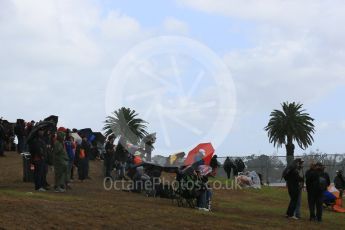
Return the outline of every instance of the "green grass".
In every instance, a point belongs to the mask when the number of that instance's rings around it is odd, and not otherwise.
[[[306,193],[303,193],[302,215],[303,219],[299,221],[288,220],[284,216],[289,200],[287,190],[283,188],[264,187],[260,190],[252,189],[230,190],[213,190],[214,196],[212,203],[213,212],[208,213],[188,208],[180,208],[170,200],[157,198],[148,198],[141,194],[136,194],[119,191],[104,191],[102,184],[102,168],[100,162],[91,162],[91,175],[92,179],[81,183],[77,181],[72,186],[73,190],[63,194],[57,194],[51,191],[44,193],[33,192],[33,184],[19,182],[22,175],[18,170],[21,166],[21,157],[9,154],[5,161],[0,161],[0,168],[4,171],[0,181],[0,228],[11,229],[26,229],[28,225],[33,229],[45,226],[45,229],[69,228],[86,229],[118,229],[119,227],[129,229],[242,229],[306,229],[343,229],[345,225],[345,214],[340,214],[329,211],[324,211],[324,224],[309,223]],[[217,180],[224,185],[234,181],[216,177],[209,179],[211,183]],[[53,183],[53,174],[49,173],[48,182]],[[38,221],[32,216],[40,216]]]
[[[79,201],[83,200],[81,198],[77,198],[74,196],[65,195],[59,194],[48,193],[30,192],[26,192],[14,190],[5,189],[7,190],[0,190],[0,195],[2,195],[14,198],[29,199],[43,200],[50,201],[57,201],[70,202]]]

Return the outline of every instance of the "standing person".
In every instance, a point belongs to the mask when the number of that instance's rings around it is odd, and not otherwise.
[[[226,172],[228,180],[229,179],[231,178],[231,173],[233,165],[233,163],[229,157],[227,157],[224,163],[224,171]]]
[[[67,179],[67,173],[68,157],[64,145],[65,136],[66,136],[65,132],[59,131],[57,133],[57,139],[53,147],[54,162],[55,182],[55,192],[64,192],[66,191]]]
[[[322,211],[323,195],[324,191],[326,191],[328,186],[330,185],[330,180],[329,175],[325,172],[324,171],[325,167],[322,165],[323,164],[319,162],[315,164],[312,164],[310,168],[306,173],[306,184],[308,196],[308,202],[310,214],[310,221],[315,221],[322,222]],[[316,209],[316,215],[315,212],[315,207]]]
[[[298,170],[298,166],[301,164],[302,160],[300,159],[295,159],[290,166],[286,167],[288,168],[284,170],[283,176],[286,181],[289,195],[290,197],[290,201],[286,214],[287,217],[293,219],[299,219],[299,218],[295,216],[295,212],[298,205],[298,200],[301,192],[300,185],[304,180],[303,176],[301,176]]]
[[[114,157],[115,147],[114,145],[115,137],[116,136],[113,135],[109,136],[108,140],[105,146],[105,152],[106,150],[104,157],[105,178],[110,179],[112,179],[111,172],[113,168],[114,164]]]
[[[25,140],[25,121],[22,119],[17,119],[17,121],[14,130],[17,137],[18,143],[17,147],[17,151],[18,153],[22,153],[24,152]]]
[[[0,157],[6,156],[4,155],[4,151],[5,135],[5,131],[2,124],[2,120],[0,118]]]
[[[89,165],[91,164],[89,164],[91,157],[92,153],[91,144],[88,138],[85,138],[86,141],[84,143],[85,154],[86,164],[85,163],[86,168],[85,171],[86,175],[86,179],[90,180],[91,179],[89,175],[89,167],[90,169]],[[84,139],[83,140],[84,142]]]
[[[88,170],[87,165],[87,155],[89,154],[90,148],[86,137],[84,136],[81,144],[77,146],[76,155],[76,161],[78,169],[78,176],[80,181],[82,182],[86,179],[87,179],[88,172],[86,171]]]
[[[31,156],[31,164],[33,165],[34,169],[34,176],[35,190],[38,191],[43,192],[47,190],[43,187],[45,186],[45,181],[44,177],[45,173],[45,163],[44,163],[47,156],[47,152],[46,145],[44,138],[44,129],[39,129],[36,137],[29,143],[29,149]]]
[[[44,181],[45,189],[49,189],[50,187],[49,183],[47,181],[47,175],[49,170],[49,166],[52,166],[53,164],[53,155],[52,151],[53,141],[53,136],[51,132],[51,130],[47,130],[44,135],[44,140],[46,145],[47,155],[47,156],[44,161],[44,166],[45,170],[44,177]]]
[[[210,162],[210,166],[212,169],[212,176],[216,176],[218,168],[219,168],[220,164],[217,159],[217,155],[214,155],[211,160]]]
[[[345,190],[345,180],[343,175],[343,171],[341,170],[339,170],[336,172],[337,174],[334,180],[334,184],[336,189],[339,190],[340,194],[339,196],[341,197],[338,197],[342,199],[344,190]]]
[[[33,129],[35,122],[33,121],[29,122],[27,122],[24,130],[24,150],[22,151],[27,152],[28,150],[28,146],[26,142],[27,142],[26,140],[29,135]]]
[[[298,197],[297,204],[295,211],[295,216],[297,219],[301,219],[301,207],[302,197],[302,193],[304,186],[304,173],[303,168],[304,160],[300,158],[297,164],[297,170],[299,174],[300,181],[299,182],[299,193]]]
[[[209,173],[203,176],[201,174],[201,167],[203,166],[199,166],[198,169],[195,170],[195,173],[197,180],[195,185],[197,190],[198,190],[197,203],[197,208],[200,210],[209,212],[211,209],[212,190],[209,188],[208,183],[208,177],[211,176],[212,171]]]
[[[67,132],[66,137],[66,139],[64,143],[66,151],[68,156],[68,161],[67,172],[67,182],[69,183],[71,179],[71,175],[72,169],[74,163],[75,157],[75,144],[73,139],[69,132]]]
[[[236,169],[236,173],[238,176],[238,173],[243,173],[245,169],[246,166],[245,165],[242,159],[240,158],[239,158],[235,160]]]

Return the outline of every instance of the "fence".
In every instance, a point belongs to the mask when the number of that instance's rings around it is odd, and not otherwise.
[[[245,171],[255,171],[261,174],[264,183],[269,184],[281,183],[285,181],[282,178],[282,173],[287,165],[286,156],[272,156],[262,155],[258,156],[252,155],[253,156],[237,157],[229,157],[233,162],[237,159],[242,159],[246,167]],[[295,158],[301,158],[305,161],[304,166],[304,173],[310,168],[311,163],[322,162],[326,167],[325,171],[329,173],[331,180],[336,176],[336,171],[341,169],[341,170],[345,171],[345,154],[320,154],[310,155],[304,154],[306,155],[295,156]],[[226,174],[223,168],[221,167],[218,172],[218,176],[222,177],[226,177]],[[222,165],[227,157],[219,157],[218,160]]]

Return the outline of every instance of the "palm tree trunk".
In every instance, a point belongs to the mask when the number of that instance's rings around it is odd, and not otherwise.
[[[286,149],[287,163],[288,165],[291,164],[294,159],[294,151],[295,147],[292,140],[292,137],[288,137],[287,140]]]

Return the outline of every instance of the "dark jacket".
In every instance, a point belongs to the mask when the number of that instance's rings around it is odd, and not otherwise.
[[[127,162],[128,158],[128,152],[123,146],[123,145],[122,141],[119,141],[115,151],[114,160],[122,162]]]
[[[341,175],[337,175],[334,180],[334,184],[336,188],[336,189],[340,190],[344,190],[345,188],[345,181],[343,176]]]
[[[14,129],[15,133],[15,135],[20,136],[25,136],[25,127],[24,123],[20,122],[16,122],[18,123],[16,124]]]
[[[213,169],[218,168],[220,164],[219,163],[217,160],[217,158],[212,158],[210,162],[210,167]]]
[[[325,178],[327,182],[327,186],[331,185],[330,184],[330,179],[328,174],[319,170],[313,169],[309,169],[306,173],[306,184],[307,192],[313,194],[320,194],[320,195],[325,191],[322,191],[320,183],[320,177],[324,177]]]
[[[3,125],[0,124],[0,139],[4,140],[5,138],[5,130],[3,126]]]
[[[77,146],[75,156],[75,160],[76,164],[80,163],[80,161],[86,159],[90,156],[90,152],[91,150],[90,146],[88,142],[83,140],[81,144]],[[81,150],[82,152],[83,150],[85,155],[83,159],[80,158],[80,154]]]
[[[300,184],[304,182],[304,178],[303,175],[300,174],[298,169],[296,168],[292,168],[294,169],[291,169],[286,178],[287,185],[289,189],[300,189]]]
[[[115,148],[114,144],[108,141],[105,146],[105,151],[106,151],[104,156],[105,160],[109,161],[113,161],[114,159],[114,146]]]
[[[47,158],[48,151],[47,148],[45,141],[43,138],[44,137],[35,137],[29,144],[29,150],[31,155],[31,159],[34,160],[41,160]]]
[[[230,171],[233,167],[233,163],[230,159],[226,159],[224,163],[224,170],[226,171]]]
[[[245,165],[242,159],[236,159],[235,162],[235,166],[238,172],[243,172],[245,169]]]

